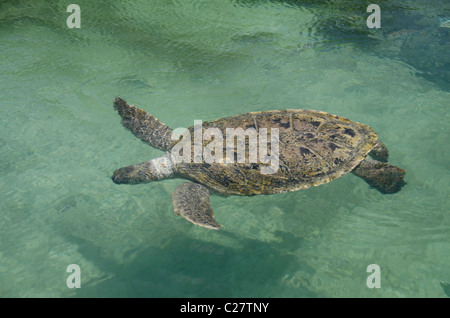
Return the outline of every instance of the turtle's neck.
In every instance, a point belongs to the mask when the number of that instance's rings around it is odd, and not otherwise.
[[[153,180],[160,180],[170,178],[173,176],[174,172],[174,165],[171,159],[170,154],[171,153],[167,153],[160,157],[151,160],[147,162],[150,165],[152,177]]]

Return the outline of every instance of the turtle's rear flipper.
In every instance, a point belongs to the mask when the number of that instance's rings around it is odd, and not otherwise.
[[[403,179],[403,178],[406,173],[406,171],[398,167],[379,161],[366,158],[352,171],[354,174],[362,178],[371,186],[377,189],[383,193],[395,193],[399,191],[406,184]]]
[[[172,198],[173,202],[175,215],[180,215],[189,221],[197,225],[210,229],[218,229],[222,226],[216,222],[214,218],[213,211],[210,204],[210,200],[209,190],[205,187],[199,184],[190,182],[185,182],[177,187],[172,194]]]
[[[114,107],[119,113],[122,118],[122,125],[127,128],[138,138],[154,147],[164,151],[168,150],[174,141],[171,140],[172,129],[167,126],[156,118],[145,111],[132,105],[129,105],[122,99],[118,97],[114,99]]]

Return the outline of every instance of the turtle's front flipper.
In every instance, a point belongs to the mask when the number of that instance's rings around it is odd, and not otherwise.
[[[382,162],[376,160],[372,160],[366,157],[352,172],[356,175],[362,178],[370,185],[374,187],[383,193],[395,193],[399,191],[406,183],[404,182],[403,178],[406,173],[406,171],[398,167]]]
[[[169,149],[173,142],[171,139],[172,129],[167,126],[156,118],[145,111],[138,108],[132,105],[128,105],[127,102],[118,97],[114,99],[114,107],[119,113],[122,118],[122,125],[127,128],[138,138],[154,147],[165,151]]]
[[[218,229],[222,226],[216,222],[214,218],[213,211],[210,204],[210,197],[209,190],[205,187],[197,183],[186,182],[176,187],[176,188],[172,194],[172,198],[173,202],[175,215],[181,215],[189,221],[200,226],[211,229]]]

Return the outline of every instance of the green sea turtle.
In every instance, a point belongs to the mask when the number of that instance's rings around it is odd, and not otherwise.
[[[261,167],[268,165],[262,159],[260,163],[250,162],[250,136],[245,137],[246,159],[241,164],[237,159],[230,163],[223,162],[185,161],[174,160],[173,151],[178,143],[184,140],[195,147],[195,125],[187,129],[193,137],[188,139],[180,138],[173,141],[172,134],[173,130],[157,119],[143,110],[127,104],[123,99],[114,98],[114,106],[122,118],[122,124],[141,140],[165,152],[163,156],[142,163],[121,168],[113,173],[112,180],[118,184],[132,184],[143,183],[170,178],[182,178],[190,181],[178,185],[172,194],[175,215],[181,215],[192,223],[211,229],[218,229],[222,226],[215,221],[210,202],[210,190],[227,195],[242,195],[271,194],[299,190],[323,184],[350,172],[362,178],[382,193],[395,193],[405,184],[403,180],[405,170],[386,163],[388,156],[387,148],[378,140],[378,136],[370,127],[342,117],[319,111],[298,109],[255,112],[228,117],[202,123],[202,133],[211,128],[223,133],[228,129],[253,129],[261,137],[261,128],[277,128],[278,166],[270,173],[262,173]],[[234,144],[234,136],[232,153],[236,156],[238,143]],[[201,142],[205,148],[211,141],[206,138]],[[224,142],[219,145],[225,151],[228,146]]]

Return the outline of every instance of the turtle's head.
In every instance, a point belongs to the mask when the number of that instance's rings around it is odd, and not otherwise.
[[[147,183],[153,181],[169,178],[173,175],[173,165],[169,155],[166,155],[140,164],[123,167],[114,171],[112,178],[113,182],[117,184],[132,184]]]
[[[134,165],[123,167],[114,171],[112,178],[113,182],[117,184],[132,184],[145,183],[150,182],[154,180],[151,176],[152,175],[150,167],[146,168],[146,163]]]

